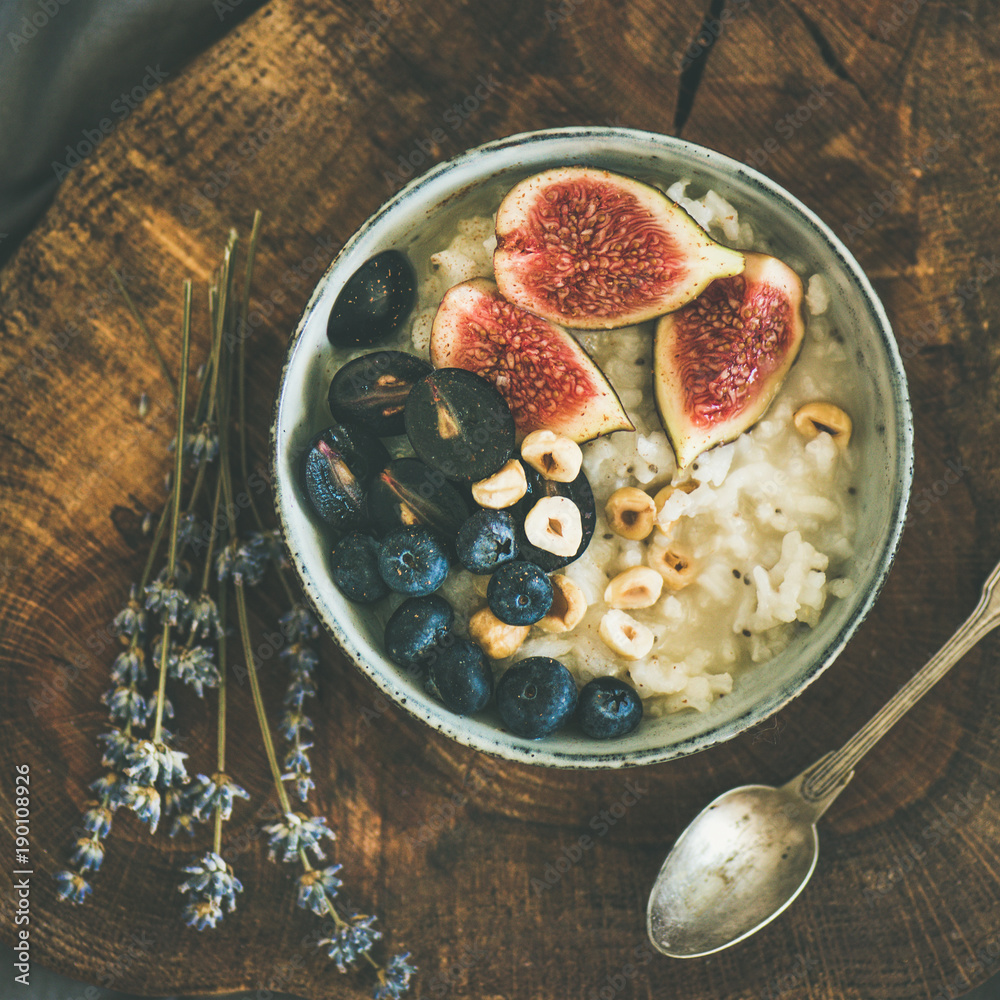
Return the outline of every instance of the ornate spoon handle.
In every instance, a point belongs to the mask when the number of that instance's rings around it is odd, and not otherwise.
[[[987,634],[1000,623],[1000,594],[996,586],[1000,576],[1000,564],[993,569],[984,586],[980,599],[972,614],[939,651],[852,737],[839,749],[826,755],[787,784],[806,802],[814,806],[814,814],[818,818],[852,777],[855,765],[896,722],[971,649]]]

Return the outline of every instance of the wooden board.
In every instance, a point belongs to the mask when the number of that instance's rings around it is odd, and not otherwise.
[[[861,5],[762,0],[669,3],[565,0],[543,5],[383,0],[380,26],[367,3],[275,0],[147,100],[65,183],[47,217],[0,275],[3,442],[0,463],[0,700],[4,712],[1,833],[11,843],[14,763],[32,765],[32,961],[93,982],[152,995],[270,987],[314,998],[367,996],[365,975],[340,977],[307,940],[315,922],[294,906],[291,874],[267,862],[254,819],[269,790],[246,689],[233,685],[231,760],[255,804],[238,806],[229,833],[240,843],[241,908],[216,931],[199,935],[181,925],[176,869],[193,845],[148,837],[131,816],[119,817],[93,898],[84,909],[58,903],[53,881],[97,768],[93,737],[105,727],[99,700],[110,656],[96,648],[144,558],[141,513],[160,504],[170,426],[168,390],[107,278],[109,264],[121,269],[171,365],[178,362],[181,280],[206,281],[231,224],[266,210],[255,297],[270,316],[251,338],[252,463],[265,463],[267,422],[284,345],[316,276],[364,218],[403,182],[408,159],[423,168],[488,139],[531,128],[574,123],[616,123],[675,133],[759,165],[844,235],[883,296],[904,352],[916,414],[917,460],[913,515],[888,587],[843,656],[817,684],[760,730],[682,762],[619,773],[564,773],[494,762],[447,741],[380,700],[374,688],[325,644],[316,750],[318,803],[334,828],[352,902],[381,916],[392,949],[409,948],[421,967],[417,996],[736,998],[787,995],[857,1000],[955,996],[1000,969],[999,680],[991,638],[885,739],[823,822],[818,873],[790,913],[736,949],[688,963],[651,955],[644,941],[647,891],[673,838],[712,796],[738,783],[782,781],[851,734],[961,622],[1000,551],[1000,407],[997,262],[998,56],[986,2]],[[626,780],[640,789],[639,801],[576,861],[573,848],[624,795]],[[282,607],[278,588],[254,595],[254,628],[265,628]],[[211,739],[197,735],[185,745],[195,768],[211,766]],[[183,704],[191,729],[210,732],[209,705]],[[196,355],[205,353],[206,302],[196,302]],[[264,670],[269,704],[280,701],[279,672]],[[10,903],[4,903],[3,939],[15,937]],[[145,391],[152,407],[143,421],[135,405]],[[561,867],[551,889],[531,885]]]

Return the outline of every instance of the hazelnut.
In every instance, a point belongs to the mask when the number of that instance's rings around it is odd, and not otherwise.
[[[659,573],[667,587],[676,591],[688,586],[694,580],[696,575],[694,566],[689,557],[669,547],[657,545],[649,545],[647,552],[647,564]]]
[[[600,636],[607,646],[624,659],[637,661],[649,653],[654,641],[653,633],[646,627],[621,610],[610,610],[602,617],[599,627]]]
[[[605,515],[611,530],[620,536],[632,540],[640,540],[645,538],[652,532],[655,522],[656,506],[652,498],[645,492],[635,487],[623,487],[613,492],[605,507]]]
[[[491,476],[475,483],[471,486],[473,498],[479,506],[494,509],[501,509],[511,506],[523,498],[527,490],[527,483],[523,465],[516,459],[512,459]]]
[[[804,437],[811,440],[823,432],[829,433],[840,450],[846,449],[849,443],[852,431],[852,421],[847,413],[834,404],[822,402],[812,402],[803,406],[794,414],[793,421],[795,427]]]
[[[562,496],[542,497],[532,508],[527,515],[524,522],[524,532],[530,544],[558,556],[574,556],[578,550],[582,541],[582,522],[579,508],[570,498]]]
[[[521,445],[521,458],[548,480],[567,483],[576,479],[580,472],[582,464],[582,452],[578,444],[569,438],[549,430],[542,429],[531,432],[524,439]]]
[[[617,609],[634,609],[651,607],[659,599],[664,581],[660,573],[651,567],[635,566],[620,573],[609,582],[604,594],[604,600],[611,607]]]
[[[700,484],[692,479],[678,484],[665,486],[657,492],[653,499],[656,511],[655,524],[665,534],[669,533],[675,522],[671,521],[664,522],[661,516],[664,505],[668,498],[678,491],[688,494],[697,489]]]
[[[547,632],[560,633],[571,631],[582,620],[587,609],[586,598],[579,586],[568,577],[557,573],[549,578],[553,588],[553,600],[549,613],[536,623],[538,627]]]
[[[468,626],[470,638],[479,645],[487,657],[494,660],[506,659],[514,654],[521,646],[529,634],[530,627],[509,625],[501,621],[487,608],[483,608],[470,618]]]

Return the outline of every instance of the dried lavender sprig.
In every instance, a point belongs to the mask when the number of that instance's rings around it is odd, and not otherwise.
[[[297,795],[302,802],[306,802],[310,791],[315,787],[311,775],[311,763],[308,753],[313,744],[303,741],[303,734],[313,729],[313,723],[304,711],[304,699],[316,697],[315,672],[318,662],[318,655],[314,649],[299,638],[291,641],[290,645],[280,653],[280,658],[288,665],[290,677],[284,700],[286,709],[282,722],[282,733],[290,744],[290,748],[283,762],[285,771],[282,775],[283,780],[294,782]]]
[[[172,506],[172,525],[167,566],[167,578],[170,582],[176,577],[177,531],[179,523],[183,480],[183,449],[185,430],[185,414],[191,334],[191,298],[192,286],[190,280],[184,282],[184,301],[181,364],[177,403],[178,415],[175,450],[175,461]],[[160,743],[161,737],[167,671],[167,656],[169,649],[171,623],[169,617],[163,624],[160,669],[156,714],[153,732],[153,743]]]
[[[190,897],[184,911],[185,922],[199,930],[214,928],[226,912],[232,912],[236,906],[236,894],[243,891],[242,883],[235,876],[231,867],[219,854],[216,849],[205,854],[197,861],[182,870],[191,876],[179,886],[179,890]]]
[[[193,794],[189,797],[190,815],[196,820],[206,818],[209,812],[213,819],[213,850],[183,870],[192,876],[180,885],[180,891],[190,897],[184,912],[186,924],[200,930],[214,928],[226,913],[236,909],[236,895],[244,888],[230,866],[221,856],[222,824],[230,818],[234,797],[250,798],[245,790],[226,775],[227,633],[222,626],[218,636],[218,696],[216,772],[210,779],[199,774]],[[211,410],[217,407],[222,428],[228,427],[231,365],[226,365],[224,377],[214,379]],[[222,465],[229,460],[225,452],[219,465],[211,524],[216,525],[222,493],[227,482],[228,466]],[[215,531],[210,536],[204,564],[201,591],[207,593],[212,565]],[[215,348],[221,341],[223,323],[213,314],[215,372],[219,372],[223,356]],[[220,623],[226,622],[227,589],[222,584],[218,590],[217,612]],[[231,234],[224,264],[222,285],[228,285],[228,260],[235,243],[235,234]],[[234,529],[232,507],[226,503],[226,530],[231,534]],[[227,433],[224,429],[219,436],[220,446]],[[220,303],[212,300],[212,305],[218,308]]]
[[[121,278],[113,266],[109,266],[109,270],[121,293],[147,344],[157,361],[173,395],[177,396],[177,387],[172,374],[150,331],[146,325],[134,304]]]

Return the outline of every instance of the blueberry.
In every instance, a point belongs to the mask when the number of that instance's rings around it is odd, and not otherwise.
[[[489,702],[493,688],[493,678],[492,671],[481,649],[468,639],[456,638],[434,649],[428,659],[428,688],[449,709],[457,714],[464,715],[481,711]]]
[[[421,663],[448,634],[454,622],[454,610],[439,594],[405,599],[390,617],[386,624],[384,638],[386,653],[393,662],[404,667],[411,668]]]
[[[622,736],[632,731],[638,726],[643,714],[642,701],[634,688],[627,683],[614,677],[607,676],[596,678],[585,685],[580,692],[577,713],[577,721],[586,735],[596,739],[605,739]]]
[[[487,589],[487,598],[490,609],[496,617],[507,624],[523,626],[535,623],[547,614],[553,602],[553,590],[550,582],[544,571],[534,564],[523,561],[513,561],[501,565],[491,577]]]
[[[448,573],[449,563],[445,548],[436,536],[421,527],[408,527],[396,530],[385,537],[379,559],[379,571],[383,579],[392,590],[414,596],[422,596],[432,593],[442,584]]]
[[[336,586],[350,599],[362,603],[374,603],[389,594],[389,589],[379,572],[380,545],[374,538],[355,532],[344,537],[334,548],[331,559],[331,576]]]
[[[517,558],[518,551],[515,533],[515,523],[513,517],[504,510],[481,509],[465,521],[458,533],[456,544],[458,559],[466,569],[477,574],[491,574],[501,565]]]
[[[531,739],[541,738],[564,726],[573,714],[578,698],[576,684],[569,670],[557,660],[543,656],[532,656],[517,662],[504,673],[497,684],[496,703],[503,722],[516,735]]]

